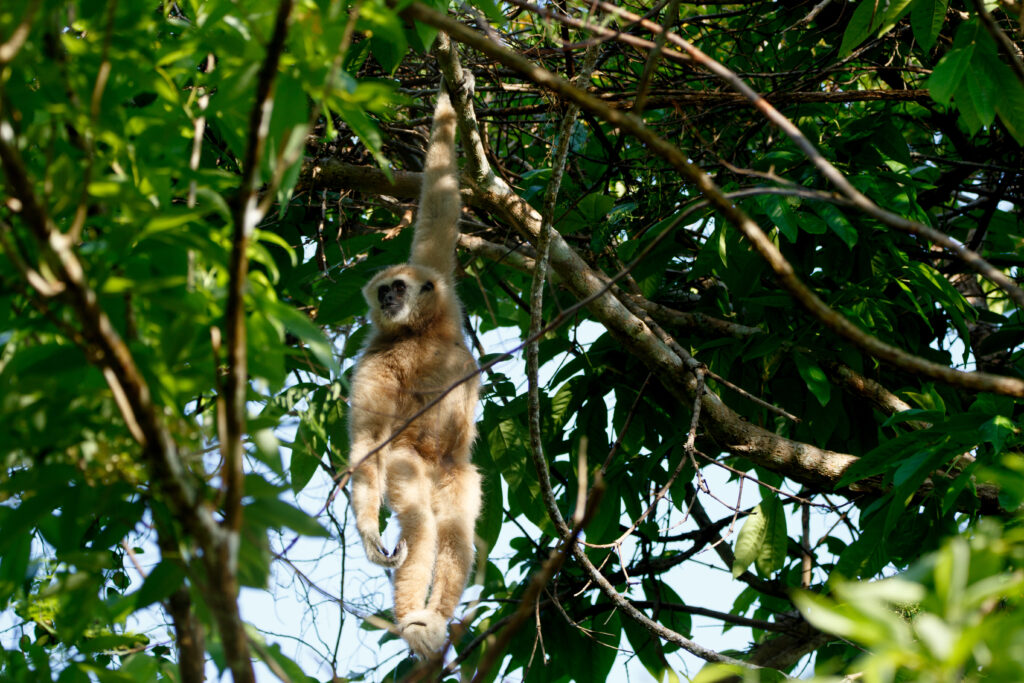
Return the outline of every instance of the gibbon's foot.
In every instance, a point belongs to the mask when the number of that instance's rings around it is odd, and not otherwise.
[[[431,610],[415,610],[400,620],[399,625],[401,634],[415,654],[427,658],[439,652],[445,643],[447,634],[447,620],[440,614]]]
[[[372,562],[378,565],[390,568],[395,568],[401,565],[406,559],[408,552],[406,541],[402,538],[396,546],[394,551],[389,554],[383,546],[382,541],[379,536],[375,538],[364,536],[363,539],[364,548],[368,559]]]

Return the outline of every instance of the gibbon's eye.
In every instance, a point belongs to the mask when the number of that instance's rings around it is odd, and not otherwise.
[[[421,292],[429,292],[434,290],[435,286],[432,281],[428,281],[423,284],[421,288]]]
[[[389,291],[389,287],[386,285],[380,285],[377,291],[377,295],[378,301],[383,302],[385,299]]]
[[[406,289],[406,285],[403,280],[397,279],[392,283],[392,287],[397,294],[402,294]]]

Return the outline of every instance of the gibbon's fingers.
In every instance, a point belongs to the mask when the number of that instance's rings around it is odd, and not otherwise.
[[[447,620],[441,614],[425,609],[412,612],[398,622],[401,634],[415,654],[426,659],[441,650],[445,643],[447,635]]]
[[[467,99],[472,98],[475,92],[475,75],[468,69],[462,69],[463,78],[462,83],[458,86],[450,85],[447,80],[442,79],[441,90],[454,94],[463,91]]]

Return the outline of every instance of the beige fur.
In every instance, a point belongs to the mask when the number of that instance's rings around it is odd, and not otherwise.
[[[354,372],[350,402],[351,459],[356,464],[351,495],[358,528],[369,560],[394,570],[395,617],[403,636],[413,651],[424,657],[440,650],[446,641],[446,625],[460,600],[473,559],[474,524],[480,510],[480,478],[469,457],[475,434],[474,413],[480,387],[476,376],[456,386],[400,433],[402,426],[422,408],[475,370],[476,364],[464,341],[461,305],[454,290],[455,245],[460,211],[455,153],[455,115],[446,92],[440,93],[436,107],[410,261],[387,269],[372,279],[362,291],[369,305],[373,329]],[[402,538],[391,554],[384,550],[378,527],[381,497],[398,517]],[[386,442],[376,453],[366,455]]]

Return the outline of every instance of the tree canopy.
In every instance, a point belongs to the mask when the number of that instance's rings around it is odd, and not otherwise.
[[[1020,0],[730,0],[389,2],[377,0],[122,2],[13,0],[0,5],[0,650],[0,679],[14,681],[200,681],[217,671],[234,681],[449,680],[599,681],[624,678],[772,681],[792,676],[871,681],[1024,680],[1024,434],[1024,272],[1024,33]],[[393,633],[387,576],[365,565],[348,507],[347,378],[367,331],[361,285],[382,267],[406,260],[433,97],[444,78],[459,116],[463,197],[458,284],[484,387],[473,459],[485,479],[475,570],[442,661],[413,660]]]

